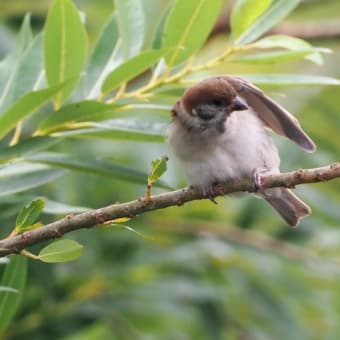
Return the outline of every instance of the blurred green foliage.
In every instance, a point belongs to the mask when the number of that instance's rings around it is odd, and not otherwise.
[[[34,261],[29,262],[26,289],[21,290],[26,264],[20,264],[18,286],[3,281],[1,287],[18,288],[22,297],[21,306],[15,318],[2,336],[8,339],[170,339],[337,339],[340,332],[340,231],[340,182],[334,181],[330,183],[301,186],[296,191],[313,208],[313,215],[305,219],[297,229],[289,229],[265,203],[252,197],[228,197],[218,200],[218,206],[205,202],[193,202],[183,207],[176,207],[146,214],[128,222],[129,228],[113,226],[80,231],[70,235],[85,246],[82,257],[76,262],[52,265]],[[156,191],[169,186],[180,187],[186,183],[164,139],[164,132],[170,120],[168,112],[187,84],[177,83],[155,87],[155,96],[146,102],[137,97],[123,97],[113,104],[94,102],[100,94],[101,83],[111,71],[131,57],[162,43],[161,34],[172,0],[117,1],[120,18],[113,16],[113,1],[74,0],[79,10],[85,13],[91,52],[97,46],[88,61],[85,76],[78,70],[76,76],[82,77],[81,82],[73,85],[73,96],[55,113],[51,105],[44,105],[32,116],[26,111],[19,144],[8,149],[12,134],[1,141],[0,202],[1,236],[5,237],[15,224],[16,215],[22,207],[37,197],[45,197],[44,222],[52,221],[65,214],[103,206],[112,202],[136,199],[144,194],[151,161],[165,154],[169,156],[168,168]],[[272,96],[298,117],[303,127],[316,142],[318,149],[314,155],[304,154],[290,142],[274,137],[280,150],[283,171],[304,167],[316,167],[340,160],[340,132],[339,87],[308,86],[309,80],[295,87],[282,86],[284,78],[276,74],[291,74],[290,86],[301,75],[340,77],[338,63],[340,48],[339,39],[334,37],[319,38],[311,44],[333,49],[334,53],[323,55],[323,66],[311,62],[310,57],[321,50],[308,51],[295,56],[287,63],[258,64],[238,62],[239,54],[232,54],[233,59],[195,73],[188,73],[185,80],[192,81],[214,74],[243,74],[254,78]],[[2,115],[26,93],[50,85],[41,74],[43,63],[43,40],[40,34],[51,2],[45,0],[25,1],[0,1],[1,22],[0,27],[0,79],[1,89],[0,102]],[[316,31],[330,24],[339,29],[340,17],[337,0],[303,1],[281,25],[294,28],[299,36],[299,23],[313,23]],[[212,36],[196,54],[194,65],[199,67],[224,52],[228,42],[226,32]],[[129,91],[137,91],[148,83],[150,72],[145,72],[127,86]],[[117,49],[119,30],[124,30],[127,41],[135,42]],[[31,12],[33,35],[26,16],[26,24],[21,26],[26,12]],[[195,40],[190,54],[197,51],[199,43]],[[1,269],[12,271],[8,264],[2,264]],[[5,293],[18,301],[15,292]],[[161,63],[155,72],[163,72]],[[33,133],[45,136],[32,138]],[[180,65],[171,71],[181,71]],[[32,250],[39,253],[40,245]],[[94,106],[96,111],[89,121]],[[96,42],[102,30],[101,41]],[[126,108],[126,102],[135,106]],[[0,294],[0,307],[4,299]],[[241,35],[242,25],[237,25]],[[226,1],[226,9],[232,4]]]

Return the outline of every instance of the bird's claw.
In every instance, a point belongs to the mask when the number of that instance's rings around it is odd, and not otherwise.
[[[218,204],[215,198],[214,189],[214,185],[207,187],[202,187],[201,189],[204,197],[208,198],[211,202],[217,205]]]
[[[252,178],[255,189],[255,191],[261,193],[262,195],[266,195],[265,194],[263,186],[263,174],[264,174],[268,173],[268,169],[264,168],[255,168],[252,172]]]

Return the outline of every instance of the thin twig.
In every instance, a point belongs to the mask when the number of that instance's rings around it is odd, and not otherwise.
[[[62,237],[65,233],[84,228],[90,228],[102,224],[107,221],[125,217],[132,218],[149,211],[157,210],[171,206],[181,206],[187,202],[206,198],[201,191],[191,187],[190,187],[153,196],[148,200],[140,199],[124,203],[111,205],[99,209],[93,210],[77,215],[69,215],[61,219],[34,230],[28,231],[16,236],[7,238],[0,241],[0,257],[10,254],[19,252],[27,247],[41,242],[47,240]],[[270,175],[263,177],[263,187],[267,188],[283,186],[284,187],[293,187],[299,184],[304,184],[331,180],[340,177],[340,163],[336,163],[323,167],[311,169],[302,169],[295,171],[274,175]],[[220,196],[239,191],[254,192],[256,189],[250,178],[245,178],[214,186],[213,196]]]

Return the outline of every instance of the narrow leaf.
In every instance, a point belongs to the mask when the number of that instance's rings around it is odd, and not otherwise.
[[[233,35],[234,39],[238,37],[262,14],[266,11],[271,4],[273,0],[238,0],[235,4],[232,9],[230,20],[231,26],[231,31]]]
[[[33,201],[28,205],[22,208],[19,213],[16,220],[16,230],[20,232],[22,228],[33,225],[37,220],[42,212],[44,208],[44,200],[40,199],[38,199]]]
[[[152,122],[145,119],[130,118],[128,119],[117,119],[100,123],[92,123],[93,128],[80,129],[71,131],[54,133],[53,136],[64,137],[71,137],[102,138],[106,139],[139,141],[150,142],[164,142],[166,130],[168,125],[168,123],[153,120]]]
[[[273,5],[264,13],[238,37],[234,44],[238,46],[250,43],[258,38],[264,33],[281,21],[283,19],[299,4],[300,0],[278,0],[273,3]]]
[[[119,66],[108,75],[105,80],[102,86],[102,92],[104,96],[108,94],[115,89],[120,85],[130,80],[147,69],[153,65],[163,56],[170,50],[167,49],[160,50],[155,50],[145,51],[140,54],[129,60],[125,63]]]
[[[175,47],[174,51],[166,57],[167,64],[170,66],[176,65],[184,61],[198,50],[203,44],[208,36],[220,13],[222,2],[221,0],[188,0],[184,1],[176,0],[174,5],[167,19],[163,35],[163,47]]]
[[[43,223],[39,222],[36,222],[36,223],[29,225],[19,228],[16,228],[17,232],[21,233],[31,230],[39,228],[43,226]]]
[[[334,78],[321,76],[304,75],[300,74],[301,75],[291,74],[268,74],[264,75],[260,74],[245,74],[240,76],[256,84],[267,85],[280,85],[289,86],[314,85],[318,86],[323,85],[340,85],[340,80]]]
[[[301,49],[312,48],[312,45],[306,41],[305,40],[294,37],[283,35],[271,35],[263,38],[253,43],[252,46],[256,47],[257,48],[277,48],[279,47],[291,50],[297,50]],[[328,49],[323,49],[329,51],[331,51]]]
[[[0,197],[10,195],[14,193],[22,192],[40,186],[53,180],[65,174],[67,172],[64,170],[56,169],[52,169],[47,166],[39,164],[25,163],[21,162],[19,163],[11,164],[1,169],[0,170]]]
[[[168,157],[166,156],[162,156],[161,158],[156,160],[152,161],[151,166],[152,164],[152,169],[150,174],[148,177],[148,184],[151,185],[155,183],[166,171],[167,169],[167,165]]]
[[[22,59],[18,67],[14,80],[12,89],[11,100],[10,105],[14,102],[24,94],[33,90],[36,90],[40,80],[43,78],[43,54],[42,50],[43,40],[42,34],[38,34],[27,48],[22,56]]]
[[[24,54],[32,40],[32,33],[30,25],[30,16],[31,15],[27,14],[24,19],[18,36],[14,50],[6,57],[0,62],[0,87],[1,91],[0,98],[0,109],[2,110],[5,108],[7,99],[11,96],[11,93],[14,81],[16,75]]]
[[[3,84],[0,79],[2,93],[0,95],[0,110],[3,111],[15,102],[20,97],[26,93],[33,90],[35,85],[41,74],[43,68],[42,53],[42,39],[40,33],[33,41],[30,35],[32,35],[29,23],[29,16],[26,16],[24,22],[21,34],[22,36],[20,46],[9,56],[10,60],[10,65],[3,65],[6,67],[5,74],[8,73]]]
[[[307,57],[312,55],[316,52],[322,52],[322,49],[312,48],[308,49],[293,51],[278,51],[263,53],[249,54],[251,55],[235,57],[228,61],[243,63],[254,64],[260,64],[279,63],[291,61],[303,58],[307,58]]]
[[[143,45],[144,40],[145,28],[145,19],[143,9],[142,0],[115,0],[115,6],[117,14],[117,19],[119,34],[122,44],[122,52],[124,60],[128,59],[134,56],[140,52]]]
[[[321,49],[317,47],[313,47],[310,43],[302,39],[284,35],[270,35],[272,36],[265,37],[252,44],[255,48],[265,49],[280,48],[297,51],[311,48],[315,48],[323,53],[329,53],[333,52],[330,49],[324,48]],[[317,64],[322,64],[322,57],[319,52],[315,52],[306,56],[304,58],[312,61]]]
[[[129,226],[123,224],[113,223],[113,221],[108,221],[108,223],[104,223],[105,227],[114,227],[120,229],[126,230],[133,233],[142,238],[146,240],[152,240],[152,238],[144,235],[141,233],[137,231],[133,228]]]
[[[40,135],[44,135],[56,130],[60,129],[65,126],[65,125],[88,120],[92,121],[101,120],[105,119],[112,118],[112,115],[116,109],[121,107],[121,105],[113,104],[107,104],[92,100],[88,100],[70,104],[62,107],[61,109],[55,112],[46,119],[42,121],[40,125],[36,134]]]
[[[87,38],[85,29],[77,9],[73,4],[71,0],[54,0],[48,13],[45,29],[44,41],[45,70],[48,83],[51,86],[61,83],[68,79],[72,78],[73,80],[60,90],[55,99],[55,105],[58,109],[66,97],[68,97],[75,87],[82,71],[86,59],[87,49]]]
[[[25,285],[26,281],[27,269],[27,259],[21,256],[16,255],[10,257],[10,262],[6,265],[1,282],[1,286],[8,287],[17,291],[18,293],[14,294],[9,291],[0,291],[0,334],[3,334],[5,330],[8,326],[12,320],[19,307],[21,301],[23,297],[23,292]]]
[[[52,146],[56,145],[58,143],[63,139],[48,137],[33,137],[35,138],[30,138],[19,143],[13,146],[5,147],[0,148],[0,163],[9,161],[36,153],[36,152],[47,149]]]
[[[44,211],[43,209],[44,214],[59,215],[71,214],[80,213],[90,210],[90,208],[79,206],[75,206],[51,200],[45,199],[45,204]]]
[[[101,86],[103,81],[110,72],[116,67],[117,67],[120,61],[119,46],[120,46],[116,16],[113,14],[105,24],[91,55],[84,80],[85,84],[84,87],[84,91],[89,99],[96,98],[100,93]]]
[[[41,261],[49,263],[55,263],[73,261],[77,259],[81,256],[83,250],[83,246],[77,242],[69,239],[62,239],[64,240],[59,240],[52,243],[47,246],[40,251],[38,256]]]
[[[61,89],[66,85],[64,83],[49,88],[37,91],[31,92],[25,95],[19,99],[16,103],[0,116],[0,138],[4,137],[11,129],[15,127],[18,122],[32,113],[36,110],[41,106],[47,102]]]
[[[40,153],[28,159],[33,162],[44,164],[65,169],[103,176],[115,179],[128,181],[133,183],[144,184],[147,177],[147,174],[126,166],[105,160],[87,159],[82,159],[63,154],[53,153]],[[159,183],[159,187],[163,187],[169,188],[165,183]]]

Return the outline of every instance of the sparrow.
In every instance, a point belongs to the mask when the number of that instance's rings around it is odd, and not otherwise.
[[[172,121],[168,130],[168,140],[191,185],[200,189],[208,198],[214,185],[247,176],[251,177],[259,188],[258,192],[282,217],[291,226],[296,226],[304,216],[310,215],[311,209],[290,190],[282,187],[277,188],[261,189],[261,177],[265,174],[275,174],[279,173],[280,158],[277,149],[268,133],[267,129],[290,139],[307,152],[315,152],[315,145],[309,136],[304,132],[296,118],[258,88],[246,80],[239,77],[227,75],[208,78],[188,88],[174,106],[172,112]]]

